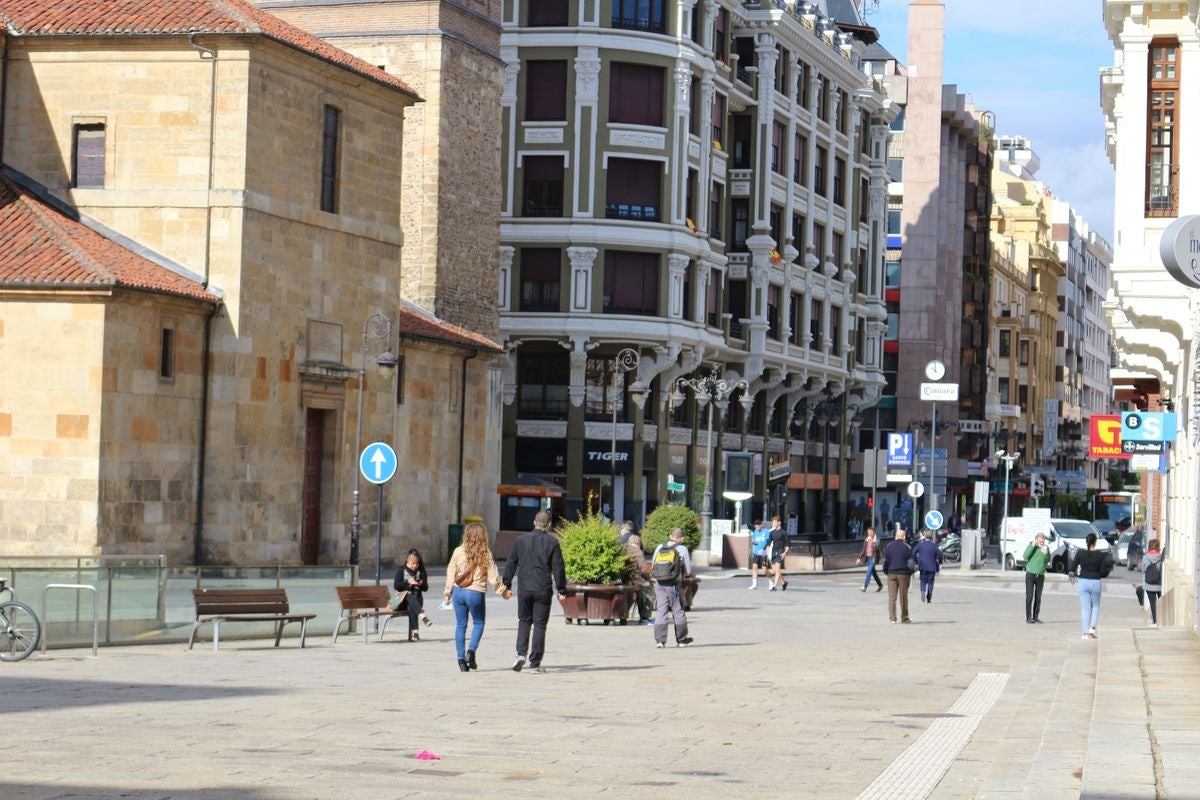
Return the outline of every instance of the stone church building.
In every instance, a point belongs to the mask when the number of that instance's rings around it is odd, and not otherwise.
[[[383,561],[417,546],[433,561],[446,556],[447,524],[478,513],[494,527],[499,466],[500,390],[493,291],[467,271],[487,272],[444,245],[429,249],[407,217],[406,113],[422,102],[398,65],[381,69],[242,0],[128,0],[117,19],[112,3],[99,0],[48,0],[36,4],[0,1],[0,103],[0,555],[166,554],[170,563],[347,563],[360,442],[386,441],[398,452],[399,472],[384,492]],[[373,563],[375,492],[361,481],[362,563]],[[384,354],[399,357],[389,378],[374,368]],[[473,288],[463,297],[449,291],[458,274]],[[481,157],[479,184],[487,186],[489,162]],[[421,199],[426,215],[439,198],[428,192]],[[421,251],[421,273],[409,268],[413,250]]]

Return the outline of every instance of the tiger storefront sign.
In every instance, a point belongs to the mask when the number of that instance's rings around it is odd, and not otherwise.
[[[1089,458],[1110,458],[1129,459],[1130,455],[1122,451],[1121,440],[1121,417],[1117,415],[1093,415],[1090,419]]]

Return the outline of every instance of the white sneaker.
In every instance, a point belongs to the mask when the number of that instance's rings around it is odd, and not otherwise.
[[[1154,628],[1154,629],[1158,628],[1158,627],[1157,623],[1151,623],[1150,628]]]
[[[1083,634],[1081,637],[1082,640],[1089,640],[1090,638],[1087,634]]]
[[[1091,627],[1087,635],[1088,637],[1094,639],[1098,638],[1096,630],[1094,627]]]
[[[756,582],[752,582],[749,586],[748,588],[751,590],[756,590],[757,588],[757,584]]]

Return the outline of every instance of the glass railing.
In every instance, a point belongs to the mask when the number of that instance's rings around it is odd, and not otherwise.
[[[19,600],[29,605],[38,615],[51,648],[90,645],[92,637],[92,594],[88,591],[45,587],[55,584],[94,586],[99,628],[98,639],[102,645],[187,642],[195,615],[192,591],[199,588],[286,588],[290,611],[318,615],[308,623],[308,636],[331,633],[340,613],[334,587],[358,583],[356,569],[345,565],[314,566],[170,567],[159,557],[55,559],[5,558],[0,573]],[[273,623],[240,623],[223,630],[221,638],[256,638],[273,636]],[[197,637],[206,643],[211,640],[211,626],[204,626]],[[284,636],[299,636],[299,626],[286,626]]]

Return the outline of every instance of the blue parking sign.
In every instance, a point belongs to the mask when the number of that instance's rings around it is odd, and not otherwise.
[[[911,467],[913,463],[912,433],[890,432],[887,436],[887,467]]]

